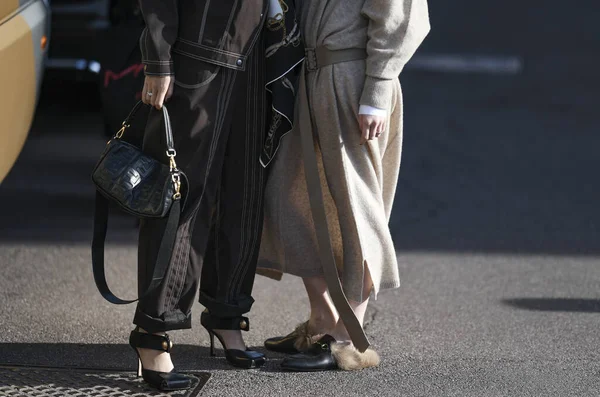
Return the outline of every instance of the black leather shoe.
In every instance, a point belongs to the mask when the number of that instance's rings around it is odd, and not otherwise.
[[[248,349],[244,350],[232,349],[228,349],[223,339],[214,331],[219,329],[224,330],[238,330],[249,331],[249,321],[246,317],[234,318],[217,318],[212,316],[205,310],[201,316],[201,325],[206,329],[209,334],[210,340],[210,352],[211,356],[215,356],[214,339],[215,335],[223,347],[226,359],[229,363],[236,367],[247,369],[262,367],[266,363],[266,358],[263,353]]]
[[[325,335],[312,345],[310,349],[306,352],[286,357],[281,364],[281,368],[286,371],[303,372],[308,372],[332,370],[338,369],[337,363],[332,353],[331,345],[337,341],[329,335]]]
[[[171,372],[162,372],[145,369],[141,360],[138,348],[143,348],[166,352],[170,353],[172,345],[168,335],[156,335],[139,332],[139,327],[131,332],[129,343],[138,356],[138,377],[142,376],[145,382],[158,389],[164,391],[172,391],[186,389],[190,388],[192,383],[188,376],[175,372],[174,368]]]
[[[302,352],[296,347],[298,339],[306,338],[307,334],[307,323],[303,323],[297,327],[294,331],[285,336],[280,336],[267,339],[264,343],[265,348],[269,350],[281,353],[288,354],[297,354]]]
[[[308,322],[304,322],[296,327],[296,329],[288,335],[270,338],[265,341],[264,346],[269,350],[286,354],[297,354],[307,350],[311,347],[313,335],[310,334],[308,328]]]
[[[297,354],[301,352],[295,347],[295,343],[297,339],[297,335],[293,332],[285,336],[275,337],[267,339],[264,343],[265,348],[272,351],[287,354]]]

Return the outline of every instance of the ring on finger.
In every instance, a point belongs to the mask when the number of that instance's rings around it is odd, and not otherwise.
[[[151,97],[153,94],[152,92],[147,92],[147,96]]]

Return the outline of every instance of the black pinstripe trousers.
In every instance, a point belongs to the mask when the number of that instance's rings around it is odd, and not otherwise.
[[[161,287],[157,292],[142,299],[137,307],[133,322],[151,333],[191,327],[191,309],[198,290],[200,303],[204,305],[214,320],[231,324],[234,329],[241,316],[249,311],[253,303],[252,293],[263,222],[263,199],[266,173],[259,161],[265,134],[268,113],[264,84],[264,51],[262,40],[258,40],[248,60],[245,72],[210,64],[178,54],[173,55],[176,83],[173,96],[167,104],[171,117],[177,155],[177,163],[189,179],[186,201],[169,270]],[[140,227],[138,259],[138,286],[141,292],[149,283],[165,224],[165,220],[144,220]],[[149,117],[143,145],[145,151],[166,162],[164,137],[160,112],[154,110]]]

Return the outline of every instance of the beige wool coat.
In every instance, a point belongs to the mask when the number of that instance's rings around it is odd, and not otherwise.
[[[348,299],[362,302],[371,291],[362,290],[367,271],[373,282],[375,296],[380,290],[398,287],[400,283],[396,254],[388,225],[399,173],[403,139],[402,122],[403,114],[401,89],[398,76],[430,30],[426,0],[302,0],[300,5],[302,34],[307,48],[324,46],[330,50],[367,48],[367,59],[330,65],[306,74],[306,85],[314,125],[318,126],[317,151],[328,224],[342,286]],[[305,179],[299,129],[295,128],[283,138],[269,176],[266,193],[264,226],[259,263],[259,273],[277,278],[286,273],[302,277],[323,275]],[[387,128],[380,138],[361,146],[358,110],[361,104],[387,110]],[[312,120],[296,119],[295,126]]]

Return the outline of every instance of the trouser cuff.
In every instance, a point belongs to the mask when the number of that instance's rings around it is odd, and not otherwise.
[[[225,318],[213,316],[206,309],[201,316],[201,324],[206,328],[210,330],[218,329],[221,330],[238,330],[249,331],[250,327],[249,318],[241,316],[239,317],[231,317]]]
[[[191,313],[185,314],[179,310],[170,311],[165,313],[159,317],[153,317],[143,312],[137,307],[133,322],[133,323],[149,333],[153,333],[164,332],[174,330],[187,329],[191,329]]]
[[[239,298],[236,303],[226,303],[221,300],[217,300],[207,295],[201,291],[199,295],[199,302],[207,309],[211,316],[222,318],[240,317],[244,314],[249,312],[254,302],[253,298],[249,296],[244,296]]]

